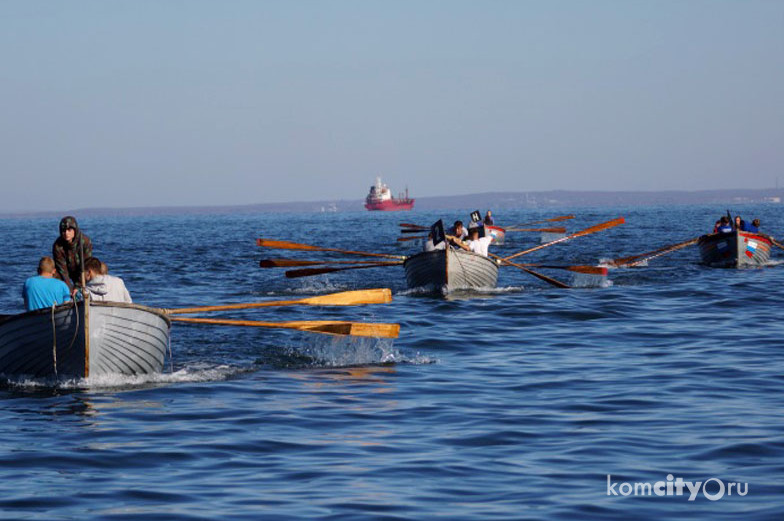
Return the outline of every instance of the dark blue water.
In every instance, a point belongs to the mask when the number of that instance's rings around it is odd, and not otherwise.
[[[395,242],[399,220],[423,223],[467,217],[467,211],[388,213],[83,218],[79,221],[114,274],[122,276],[137,303],[168,307],[299,297],[356,288],[391,287],[396,295],[392,304],[350,308],[291,307],[213,315],[260,320],[335,319],[401,323],[401,337],[395,341],[355,340],[287,331],[174,324],[172,332],[173,372],[151,377],[68,382],[54,389],[33,381],[6,381],[0,389],[0,516],[4,519],[504,519],[781,519],[784,514],[784,330],[782,318],[784,267],[720,271],[699,266],[697,249],[687,248],[637,269],[612,270],[607,282],[547,273],[582,287],[559,291],[515,269],[502,269],[497,291],[441,299],[406,290],[402,267],[350,271],[306,279],[286,280],[281,270],[258,269],[262,256],[292,257],[292,252],[260,251],[253,242],[260,236],[359,250],[405,253]],[[709,230],[724,208],[650,208],[494,211],[503,225],[572,212],[579,217],[567,223],[571,232],[622,215],[628,224],[523,257],[519,260],[583,263],[638,253],[690,238]],[[58,219],[0,220],[5,252],[0,261],[6,283],[0,289],[0,314],[20,311],[20,287],[55,238]],[[747,483],[747,492],[711,501],[705,497],[608,495],[608,473],[613,484],[666,481],[669,474],[690,482],[713,480],[709,494],[730,482]],[[737,207],[745,218],[760,217],[766,231],[784,233],[784,217],[778,206]],[[513,234],[499,253],[518,251],[538,243],[535,235]]]

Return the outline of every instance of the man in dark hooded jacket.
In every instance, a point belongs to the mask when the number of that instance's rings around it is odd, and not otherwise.
[[[81,287],[82,262],[92,256],[92,245],[90,239],[79,230],[76,219],[71,216],[66,216],[59,223],[60,237],[53,243],[53,256],[58,278],[62,279],[69,287],[72,292],[77,286]]]

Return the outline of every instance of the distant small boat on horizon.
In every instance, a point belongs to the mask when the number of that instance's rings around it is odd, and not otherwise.
[[[368,211],[407,211],[413,209],[414,199],[408,197],[408,189],[407,187],[404,194],[400,194],[399,198],[394,198],[386,184],[383,184],[380,177],[376,177],[376,183],[370,187],[370,191],[366,198],[365,206]]]

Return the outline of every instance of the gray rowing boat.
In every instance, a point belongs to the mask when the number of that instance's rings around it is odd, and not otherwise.
[[[499,268],[496,261],[478,254],[451,247],[445,250],[438,250],[419,253],[407,258],[404,263],[408,288],[417,288],[424,287],[447,293],[454,290],[463,289],[496,288]]]
[[[51,309],[43,309],[0,318],[0,374],[10,377],[27,376],[37,378],[85,378],[112,374],[127,375],[153,374],[162,371],[168,346],[171,322],[161,310],[135,304],[90,301],[69,303]]]

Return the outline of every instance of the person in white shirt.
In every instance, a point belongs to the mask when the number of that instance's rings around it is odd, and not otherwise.
[[[86,283],[85,291],[89,293],[91,299],[97,301],[106,301],[132,303],[132,299],[121,278],[106,274],[104,274],[105,265],[98,259],[94,257],[90,257],[84,263]]]
[[[434,245],[432,233],[429,233],[427,239],[424,243],[423,247],[423,251],[427,252],[431,251],[440,250],[444,250],[446,247],[446,241],[441,241],[438,245]]]
[[[464,226],[462,221],[458,220],[454,224],[447,232],[447,234],[456,237],[457,239],[464,240],[468,235],[468,233]]]
[[[469,229],[469,237],[465,244],[467,244],[468,250],[486,257],[488,256],[488,250],[489,246],[493,240],[492,236],[479,237],[479,227]]]

